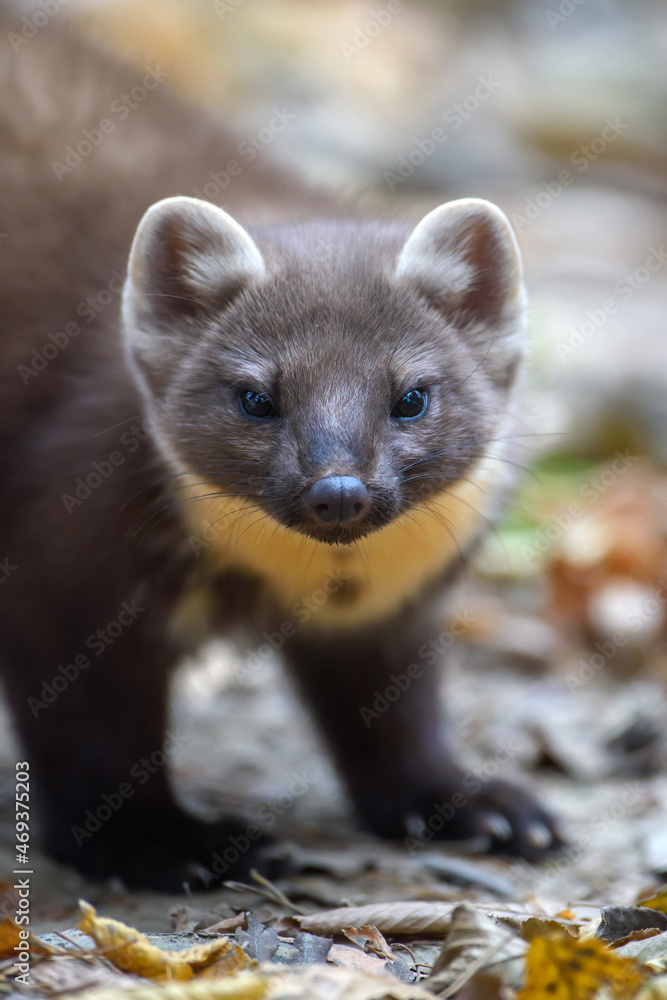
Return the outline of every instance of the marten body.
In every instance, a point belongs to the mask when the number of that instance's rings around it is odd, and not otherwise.
[[[68,173],[53,168],[72,138],[93,127],[134,78],[132,71],[89,53],[50,28],[21,51],[4,53],[2,171],[0,476],[2,481],[0,660],[17,726],[38,792],[47,850],[95,877],[118,874],[130,884],[175,889],[204,871],[237,828],[233,823],[205,824],[186,815],[175,803],[161,767],[92,835],[81,833],[84,816],[126,783],[133,767],[163,746],[170,673],[182,657],[210,636],[244,628],[251,646],[267,630],[284,635],[283,658],[319,719],[363,824],[385,836],[402,836],[412,816],[430,817],[436,805],[452,806],[443,837],[488,832],[515,852],[533,856],[557,841],[551,819],[528,795],[503,782],[468,791],[443,742],[438,711],[438,674],[427,666],[422,648],[438,631],[435,609],[468,553],[500,508],[509,483],[503,452],[514,431],[514,388],[523,346],[524,299],[518,250],[502,212],[481,201],[442,205],[417,226],[337,220],[329,202],[264,164],[246,165],[225,197],[241,213],[324,217],[326,221],[242,227],[220,209],[189,197],[210,171],[230,160],[230,140],[158,88]],[[372,725],[362,710],[398,675],[417,662],[414,684]],[[300,618],[297,608],[317,594],[316,612]]]

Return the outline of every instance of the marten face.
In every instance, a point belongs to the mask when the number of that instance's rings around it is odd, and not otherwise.
[[[454,202],[432,212],[412,233],[394,225],[330,223],[257,232],[256,242],[221,210],[191,199],[179,198],[160,203],[147,212],[134,242],[123,310],[130,358],[153,417],[159,443],[177,476],[200,481],[203,490],[233,497],[282,526],[325,543],[348,543],[384,527],[464,479],[488,452],[505,415],[522,348],[523,300],[518,252],[504,215],[483,201]]]

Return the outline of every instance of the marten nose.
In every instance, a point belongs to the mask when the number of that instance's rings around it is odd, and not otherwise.
[[[304,503],[317,519],[326,523],[345,523],[354,521],[360,518],[368,508],[370,499],[368,491],[362,481],[352,476],[328,476],[317,481],[302,495]]]

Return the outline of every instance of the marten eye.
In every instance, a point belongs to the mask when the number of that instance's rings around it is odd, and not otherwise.
[[[258,393],[252,390],[247,390],[242,392],[239,398],[240,408],[249,416],[258,419],[266,419],[275,418],[279,416],[277,409],[275,408],[268,395],[264,393]]]
[[[400,398],[394,407],[391,412],[391,417],[400,420],[413,420],[423,415],[427,408],[428,400],[427,394],[424,390],[418,389],[413,389]]]

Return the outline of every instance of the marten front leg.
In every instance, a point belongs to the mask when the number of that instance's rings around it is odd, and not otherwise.
[[[163,638],[168,627],[146,602],[132,600],[104,606],[101,600],[89,608],[71,599],[58,607],[55,592],[52,599],[58,615],[36,606],[30,614],[17,615],[14,635],[7,630],[1,656],[8,661],[7,691],[14,708],[23,759],[29,764],[31,785],[41,817],[45,851],[96,880],[118,875],[128,887],[181,892],[186,883],[194,888],[211,887],[223,877],[243,877],[260,862],[261,831],[251,841],[247,825],[235,820],[208,823],[186,813],[175,801],[168,778],[171,752],[188,736],[167,728],[168,677],[178,655]],[[85,637],[95,633],[94,624],[111,621],[114,608],[121,608],[119,634],[106,647],[102,641],[86,646]],[[88,588],[95,597],[94,582]]]
[[[464,772],[448,749],[443,731],[439,669],[428,666],[418,651],[430,634],[404,619],[369,630],[339,633],[312,630],[298,634],[288,641],[285,653],[289,665],[303,693],[312,706],[335,757],[353,803],[365,827],[384,837],[400,838],[406,835],[410,818],[417,817],[438,828],[437,838],[460,839],[485,834],[490,836],[491,849],[535,859],[560,844],[555,822],[530,793],[503,779],[481,783]]]

